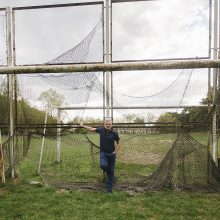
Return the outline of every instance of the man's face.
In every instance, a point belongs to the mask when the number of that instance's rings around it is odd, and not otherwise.
[[[111,130],[112,126],[112,121],[108,120],[104,121],[104,126],[107,130]]]

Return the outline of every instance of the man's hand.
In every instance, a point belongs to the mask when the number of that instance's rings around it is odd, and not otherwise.
[[[96,130],[97,129],[89,126],[83,125],[83,123],[84,122],[80,121],[79,126],[84,128],[92,132],[95,132]]]

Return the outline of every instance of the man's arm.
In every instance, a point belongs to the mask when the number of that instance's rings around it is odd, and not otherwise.
[[[115,153],[116,155],[121,147],[121,141],[120,138],[117,142],[116,140],[115,149],[114,153]]]
[[[82,127],[92,132],[96,132],[96,128],[95,128],[88,126],[83,125],[83,123],[84,122],[80,121],[80,127]]]

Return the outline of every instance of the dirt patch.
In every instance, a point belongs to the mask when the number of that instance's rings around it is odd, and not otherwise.
[[[0,188],[0,195],[7,194],[9,191],[5,188]]]
[[[70,191],[66,189],[58,189],[56,192],[60,194],[66,193],[66,194],[70,193]]]

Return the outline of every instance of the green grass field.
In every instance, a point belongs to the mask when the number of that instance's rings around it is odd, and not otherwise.
[[[41,139],[36,138],[32,140],[30,151],[28,157],[20,162],[20,177],[12,181],[8,179],[5,187],[0,187],[0,220],[24,220],[55,219],[59,220],[86,219],[169,219],[220,219],[220,193],[210,193],[188,192],[169,191],[149,192],[119,191],[115,190],[111,195],[104,192],[95,190],[71,190],[59,189],[52,186],[44,185],[43,180],[41,176],[36,175],[36,169],[39,158],[39,152],[41,144]],[[93,163],[91,158],[90,149],[80,136],[76,139],[72,137],[68,137],[63,143],[63,151],[61,151],[61,156],[62,160],[61,165],[54,162],[56,158],[56,141],[48,138],[45,144],[45,149],[42,166],[42,172],[47,172],[47,175],[64,181],[69,178],[72,180],[96,180],[101,177],[97,167],[95,173],[88,169]],[[133,143],[132,146],[124,142],[123,147],[119,156],[116,171],[123,177],[127,176],[127,180],[132,181],[129,177],[136,175],[137,170],[143,174],[152,173],[157,164],[150,161],[147,166],[143,166],[146,160],[139,156],[142,154],[149,156],[149,152],[154,156],[158,149],[158,155],[163,157],[169,149],[176,136],[168,135],[156,135],[146,139],[148,147],[144,148],[144,142],[134,138],[128,143]],[[205,134],[200,134],[196,133],[196,138],[201,139],[205,144]],[[131,153],[136,159],[127,157]],[[40,184],[34,185],[29,184],[34,181]],[[85,179],[85,174],[89,175],[89,179]],[[92,135],[93,140],[97,141],[96,137]]]
[[[9,184],[4,188],[0,188],[0,196],[1,200],[0,205],[1,220],[37,220],[41,219],[48,220],[72,220],[90,219],[98,220],[105,219],[109,220],[116,219],[168,219],[193,219],[191,220],[199,219],[203,220],[220,219],[220,206],[219,193],[214,193],[210,194],[200,193],[172,192],[153,192],[137,194],[131,194],[128,192],[118,192],[116,191],[110,194],[94,191],[59,190],[51,187],[39,186],[32,186],[22,183],[15,184]]]
[[[95,147],[92,148],[84,136],[80,134],[71,134],[61,137],[61,162],[57,164],[56,159],[57,155],[56,142],[56,138],[46,138],[43,154],[41,169],[42,174],[49,179],[59,182],[67,183],[70,182],[100,182],[102,179],[102,173],[99,167],[99,150]],[[116,175],[118,183],[134,183],[147,176],[153,173],[157,168],[171,147],[176,138],[177,134],[163,134],[143,135],[137,134],[135,135],[126,134],[121,135],[122,145],[120,152],[117,156],[116,169]],[[39,137],[32,138],[30,147],[27,158],[31,161],[36,170],[38,169],[42,139]],[[194,133],[193,136],[198,140],[200,140],[205,145],[207,141],[207,134],[203,133]],[[98,135],[93,133],[88,135],[93,142],[98,145],[99,141]]]
[[[41,169],[42,173],[51,179],[59,181],[60,180],[64,182],[99,182],[102,178],[102,173],[99,167],[99,150],[95,147],[91,148],[91,146],[82,134],[72,134],[61,137],[61,162],[56,164],[56,139],[46,139],[45,143]],[[164,135],[149,135],[151,136],[124,135],[121,137],[123,145],[117,157],[116,170],[116,174],[118,182],[134,183],[141,177],[151,174],[157,167],[170,148],[176,136],[175,134],[168,134]],[[31,142],[31,146],[28,155],[28,159],[33,162],[36,168],[38,167],[39,158],[40,156],[41,138],[34,138]],[[98,145],[98,134],[89,134],[89,138]]]

